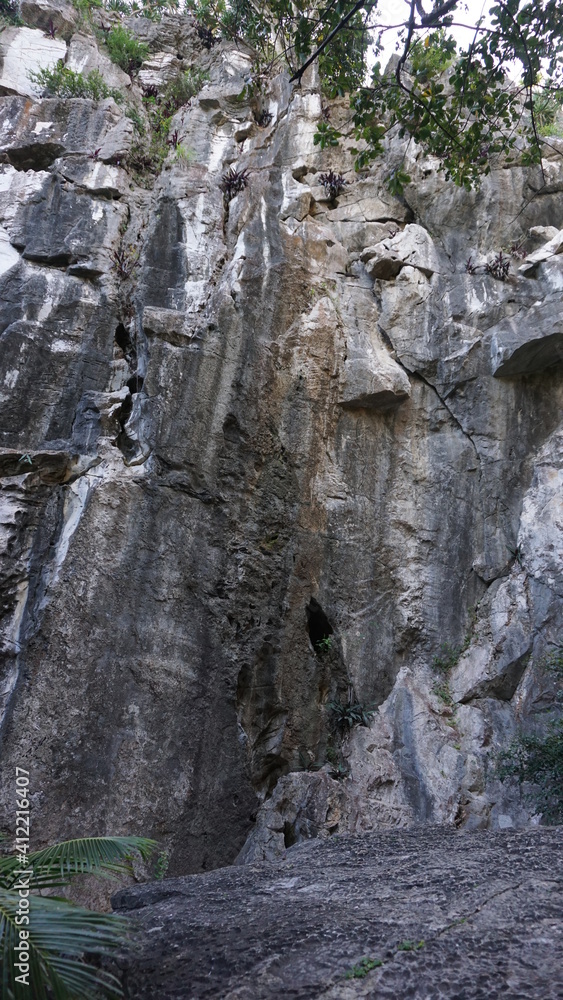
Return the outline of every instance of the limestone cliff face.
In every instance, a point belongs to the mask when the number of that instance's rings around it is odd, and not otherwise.
[[[208,83],[172,121],[193,156],[170,155],[151,187],[139,186],[125,167],[135,130],[121,103],[43,98],[22,71],[64,58],[76,69],[108,64],[67,5],[27,2],[28,26],[0,33],[1,406],[0,434],[3,828],[11,831],[13,767],[31,770],[34,837],[43,841],[89,833],[145,833],[171,845],[173,873],[273,855],[303,837],[427,822],[492,827],[530,823],[531,809],[493,776],[489,758],[521,725],[540,730],[556,708],[557,690],[544,658],[561,638],[563,589],[562,432],[563,146],[552,139],[542,169],[498,168],[473,194],[458,190],[415,150],[392,145],[384,162],[357,176],[346,149],[320,151],[312,142],[322,103],[314,78],[294,91],[283,74],[252,100],[245,90],[253,55],[231,45],[204,50],[187,19],[167,16],[160,25],[129,22],[152,48],[138,81],[111,77],[140,108],[140,82],[159,85],[190,64],[208,70]],[[328,701],[354,697],[377,708],[370,727],[355,728],[336,748]],[[437,695],[434,661],[444,643],[462,650],[450,674],[451,706]],[[485,262],[525,237],[528,259],[513,259],[505,282],[485,272]],[[405,155],[412,182],[401,199],[390,196],[383,180]],[[249,185],[227,203],[219,184],[229,167],[248,170]],[[328,201],[318,174],[341,170],[348,182],[335,202]],[[44,38],[46,10],[60,24],[56,39]],[[116,251],[124,254],[126,276],[116,266]]]

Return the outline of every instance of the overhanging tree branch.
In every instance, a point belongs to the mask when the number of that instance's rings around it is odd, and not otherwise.
[[[290,79],[290,83],[300,80],[307,69],[330,43],[333,39],[346,25],[354,15],[366,5],[364,0],[360,0],[344,18],[335,27],[306,61],[293,75]]]
[[[421,15],[421,25],[424,27],[429,27],[434,25],[440,21],[442,17],[446,16],[449,12],[457,6],[459,0],[446,0],[446,2],[437,6],[430,13]]]

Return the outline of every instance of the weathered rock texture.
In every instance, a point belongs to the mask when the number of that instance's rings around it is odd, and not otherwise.
[[[546,149],[543,169],[497,168],[474,194],[458,190],[411,147],[406,162],[412,181],[402,198],[391,197],[383,181],[405,151],[395,145],[373,170],[356,176],[347,150],[320,151],[312,142],[322,103],[314,80],[293,91],[282,73],[253,101],[244,89],[253,54],[224,44],[206,52],[187,19],[167,16],[160,25],[129,21],[151,50],[139,79],[158,85],[189,64],[209,70],[209,82],[172,121],[192,157],[169,156],[151,188],[125,168],[135,129],[122,103],[42,98],[21,74],[31,51],[47,66],[64,53],[72,66],[105,67],[107,58],[59,3],[60,36],[44,39],[45,2],[28,2],[28,27],[2,31],[0,182],[1,357],[0,438],[2,693],[2,826],[12,830],[14,765],[31,770],[34,836],[42,841],[88,833],[146,833],[170,846],[172,873],[194,872],[241,860],[274,856],[304,837],[426,823],[494,827],[530,823],[534,808],[493,778],[489,757],[522,726],[540,731],[556,709],[556,686],[544,660],[560,639],[563,590],[562,437],[563,160],[556,140]],[[331,731],[329,701],[352,690],[359,701],[377,706],[373,723],[342,741]],[[464,269],[467,258],[484,262],[533,228],[529,261],[513,261],[507,281]],[[465,648],[452,674],[453,709],[437,696],[432,662],[444,642]],[[228,167],[249,170],[250,185],[227,204],[219,185]],[[343,171],[348,182],[337,202],[329,203],[317,175],[328,168]],[[142,105],[138,83],[132,82],[126,99]],[[272,116],[264,129],[255,120],[264,110]]]
[[[539,1000],[554,1000],[563,994],[563,935],[560,921],[563,881],[555,860],[561,857],[562,830],[460,833],[438,829],[334,838],[330,843],[315,841],[292,848],[283,862],[265,863],[172,880],[120,892],[113,902],[139,925],[139,949],[121,963],[128,1000],[203,998],[258,1000],[275,997],[390,1000]],[[346,978],[365,958],[383,963],[362,977]]]

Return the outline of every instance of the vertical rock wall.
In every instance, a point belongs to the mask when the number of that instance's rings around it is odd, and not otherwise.
[[[455,188],[411,147],[405,154],[412,179],[402,198],[391,197],[383,181],[406,151],[391,144],[385,161],[357,176],[346,149],[319,151],[312,141],[322,104],[314,79],[293,92],[282,74],[252,100],[247,94],[252,54],[230,45],[203,50],[187,19],[166,16],[161,25],[130,21],[152,50],[139,79],[159,84],[192,64],[208,70],[209,82],[172,121],[192,155],[181,159],[171,150],[160,176],[141,187],[126,166],[135,129],[122,104],[41,97],[11,72],[14,46],[43,37],[40,7],[27,3],[30,25],[1,33],[0,267],[2,271],[0,434],[3,828],[11,830],[10,777],[16,764],[31,769],[34,837],[43,841],[82,834],[145,833],[172,847],[172,872],[194,871],[276,853],[302,837],[421,822],[500,826],[529,822],[533,811],[491,776],[490,755],[522,725],[541,730],[556,709],[557,689],[544,661],[562,635],[561,425],[563,164],[559,140],[551,140],[542,169],[497,169],[471,194]],[[106,59],[66,6],[56,7],[68,65],[93,67]],[[369,728],[356,728],[343,742],[334,734],[328,703],[350,694],[377,709]],[[451,673],[452,706],[437,695],[433,661],[444,643],[463,649]],[[505,282],[484,272],[485,257],[527,237],[527,261],[513,260]],[[249,185],[228,203],[218,185],[228,167],[249,170]],[[327,168],[343,172],[348,183],[333,203],[318,177]],[[124,253],[130,276],[117,273],[115,251]],[[139,81],[128,84],[128,101],[140,103]]]

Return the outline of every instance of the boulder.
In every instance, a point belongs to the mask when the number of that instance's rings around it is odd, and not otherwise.
[[[38,28],[45,32],[50,31],[52,27],[55,33],[55,37],[68,42],[75,31],[80,19],[80,15],[76,7],[67,0],[21,0],[20,14],[24,22],[31,27]]]
[[[311,189],[306,185],[294,180],[290,173],[285,173],[283,177],[283,200],[280,209],[280,218],[283,220],[291,218],[301,221],[309,214],[312,203],[312,196]]]
[[[66,64],[69,69],[86,75],[93,71],[98,71],[108,87],[117,89],[125,93],[131,86],[131,78],[102,51],[98,48],[95,39],[88,35],[77,33],[71,38]]]
[[[563,360],[563,317],[560,310],[559,298],[550,297],[533,305],[528,309],[523,309],[514,316],[503,320],[489,329],[487,336],[490,346],[492,372],[497,377],[505,377],[530,374],[541,371]]]
[[[97,275],[105,272],[109,267],[108,249],[119,242],[119,228],[127,216],[127,209],[125,205],[104,198],[94,199],[85,194],[65,189],[58,177],[48,175],[32,200],[21,209],[16,216],[13,226],[12,243],[21,251],[25,259],[53,266],[68,266],[72,273]]]
[[[393,280],[404,266],[415,267],[427,277],[441,270],[439,255],[429,234],[423,227],[415,224],[407,224],[403,230],[373,246],[365,249],[359,258],[365,263],[368,274],[374,279]]]
[[[540,228],[545,228],[545,234],[550,234],[548,241],[528,255],[523,263],[518,269],[524,276],[534,272],[537,265],[563,252],[563,230],[553,232],[554,227],[537,227],[536,231]]]
[[[155,86],[159,89],[163,88],[183,70],[183,62],[178,59],[175,54],[168,52],[156,52],[144,61],[137,78],[138,82],[142,87]]]
[[[402,403],[410,396],[410,384],[407,374],[391,359],[383,355],[375,358],[363,360],[357,359],[346,360],[344,367],[344,384],[339,400],[340,405],[349,409],[363,408],[377,410],[386,410]]]

